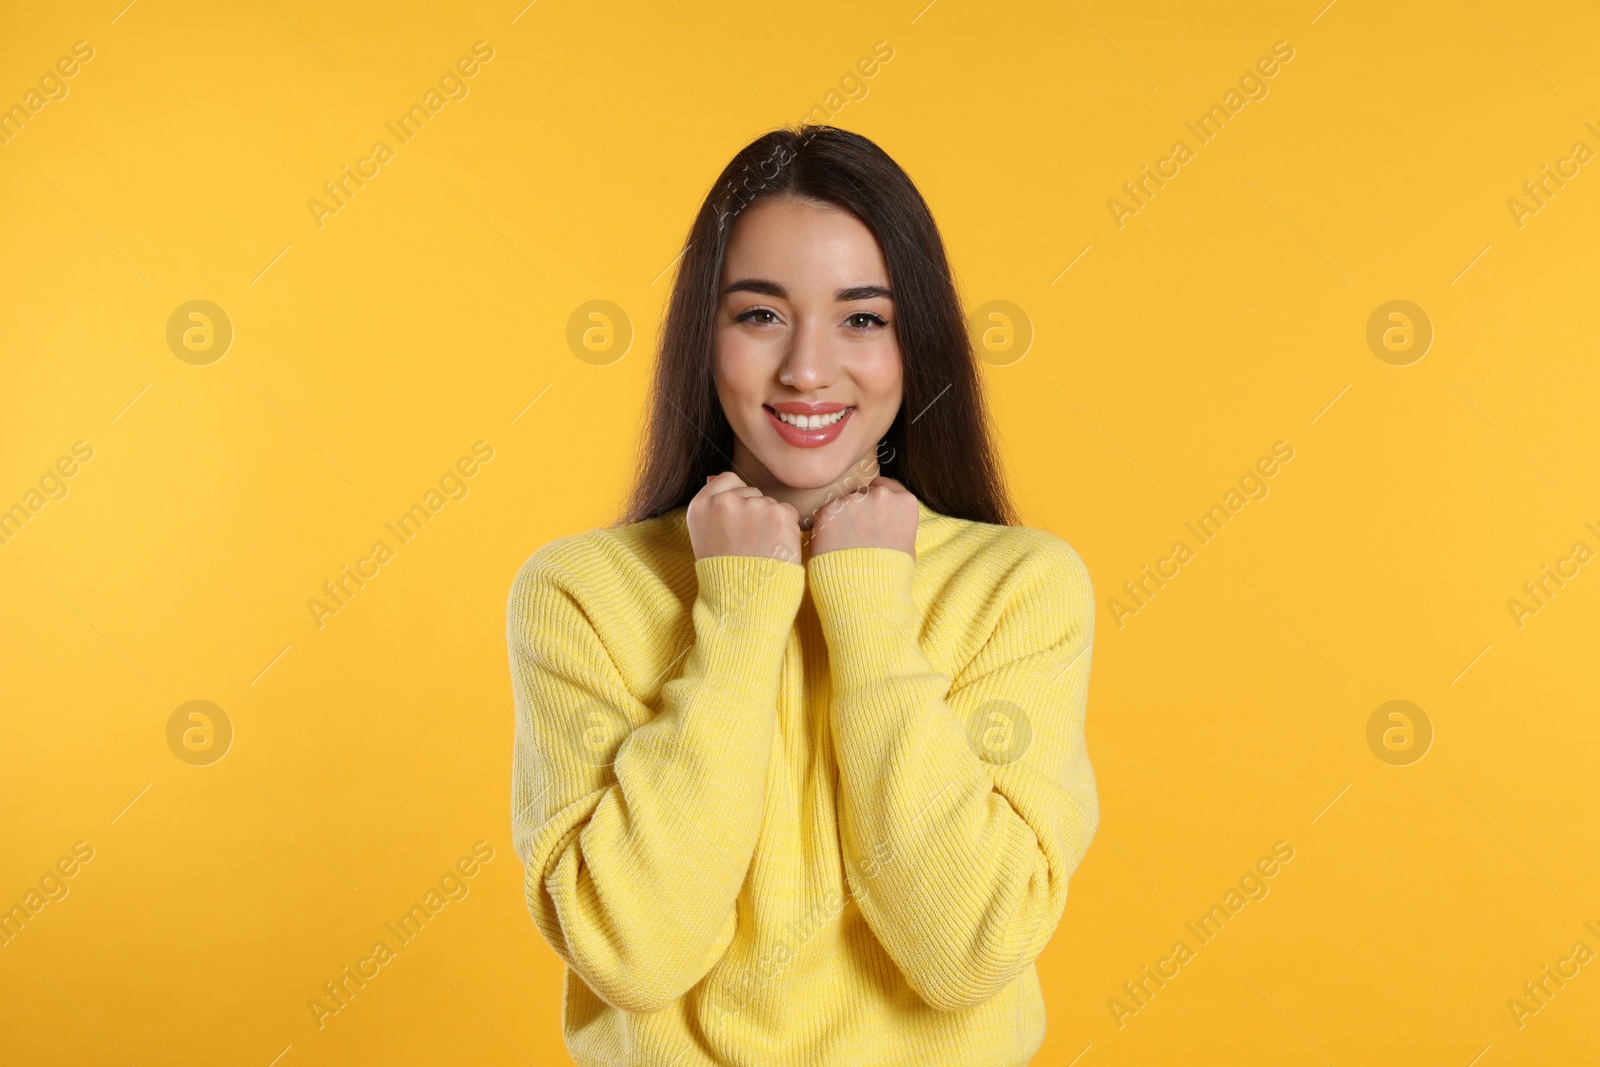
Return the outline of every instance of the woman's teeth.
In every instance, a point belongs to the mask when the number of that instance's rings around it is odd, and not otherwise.
[[[823,415],[803,415],[774,411],[777,418],[798,428],[805,429],[817,429],[829,426],[837,422],[852,410],[851,406],[835,412]]]

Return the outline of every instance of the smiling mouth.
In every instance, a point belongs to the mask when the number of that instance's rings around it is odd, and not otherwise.
[[[846,407],[830,413],[818,415],[809,415],[781,412],[764,405],[779,420],[798,429],[812,431],[827,428],[844,419],[854,408]]]
[[[781,439],[792,446],[804,448],[814,448],[826,445],[839,437],[855,409],[852,405],[827,414],[811,415],[781,412],[768,405],[762,405],[772,427]]]

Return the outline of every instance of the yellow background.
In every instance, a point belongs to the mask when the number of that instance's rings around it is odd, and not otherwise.
[[[506,592],[518,564],[550,538],[610,522],[631,472],[651,349],[685,230],[714,173],[751,136],[802,117],[881,39],[895,52],[834,122],[874,138],[914,176],[942,226],[968,306],[1011,300],[1035,330],[1025,358],[983,370],[1025,520],[1070,540],[1093,572],[1100,614],[1087,724],[1104,819],[1040,969],[1050,1018],[1038,1064],[1556,1064],[1600,1056],[1600,963],[1591,962],[1519,1030],[1505,1002],[1600,925],[1595,708],[1600,566],[1591,562],[1519,629],[1506,602],[1600,523],[1594,324],[1600,164],[1591,162],[1519,229],[1506,202],[1600,124],[1599,15],[1580,2],[1116,4],[839,3],[784,8],[699,0],[418,5],[110,0],[0,8],[0,103],[17,102],[78,39],[96,54],[0,153],[0,506],[10,507],[79,439],[95,454],[0,552],[4,726],[0,905],[19,900],[80,839],[96,854],[0,954],[0,1061],[23,1064],[561,1064],[560,965],[527,916],[509,836],[510,690],[502,632]],[[319,1031],[305,1004],[480,839],[496,850],[470,888]],[[495,449],[469,486],[319,630],[305,604],[480,439]],[[1280,439],[1296,451],[1255,500],[1119,630],[1107,602]],[[1280,839],[1295,857],[1141,1012],[1117,1025],[1107,1004]],[[1106,205],[1281,39],[1295,58],[1122,229]],[[495,57],[320,230],[306,205],[480,39]],[[1394,298],[1423,307],[1436,333],[1424,359],[1393,367],[1367,348],[1367,317]],[[1392,767],[1367,747],[1367,718],[1392,698],[1419,704],[1436,733],[1423,760]],[[568,349],[568,315],[597,298],[624,307],[636,334],[623,359],[597,367]],[[223,307],[236,335],[222,360],[195,367],[167,347],[168,316],[194,298]],[[168,717],[195,698],[224,708],[235,734],[221,761],[192,767],[167,747]]]

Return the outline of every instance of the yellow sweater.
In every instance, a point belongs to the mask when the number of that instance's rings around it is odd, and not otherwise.
[[[1068,543],[1044,531],[963,521],[920,506],[915,557],[891,548],[843,548],[797,563],[753,556],[693,557],[683,507],[641,523],[560,538],[536,552],[518,571],[508,605],[508,637],[516,713],[512,828],[533,921],[567,966],[562,1013],[567,1048],[582,1067],[845,1065],[849,1067],[1007,1067],[1025,1064],[1042,1043],[1046,1016],[1034,961],[1061,920],[1069,881],[1098,826],[1098,800],[1083,733],[1094,611],[1088,571]]]

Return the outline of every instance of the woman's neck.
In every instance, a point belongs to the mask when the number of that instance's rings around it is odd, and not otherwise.
[[[758,459],[736,440],[732,462],[733,469],[750,485],[761,490],[764,495],[789,504],[799,513],[802,536],[802,556],[809,556],[810,529],[817,512],[834,500],[864,488],[880,473],[875,450],[869,452],[828,485],[812,488],[790,486],[777,479]]]

